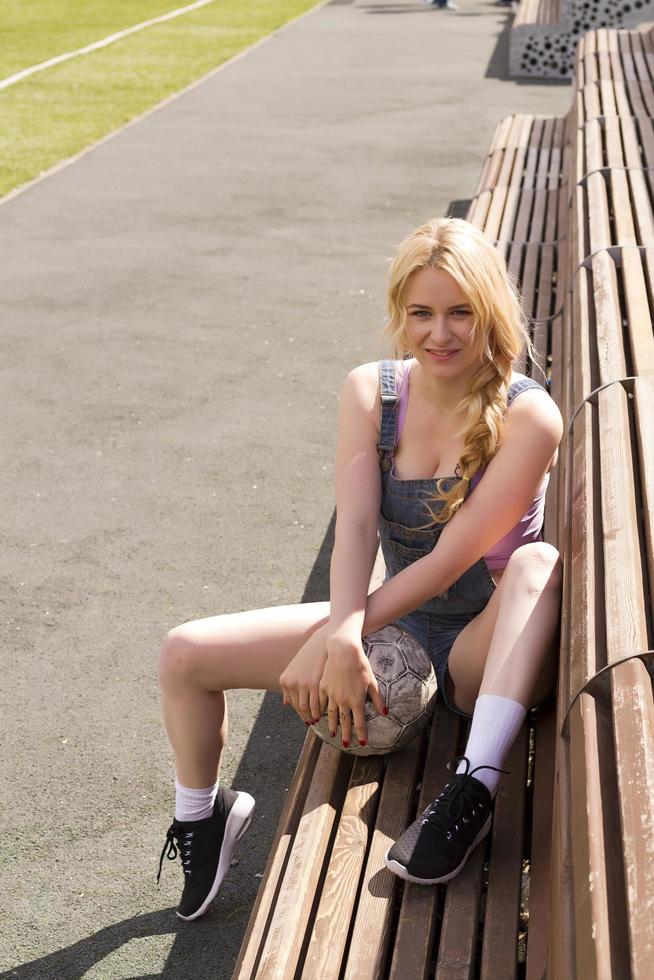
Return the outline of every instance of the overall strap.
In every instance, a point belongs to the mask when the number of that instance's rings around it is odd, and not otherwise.
[[[398,397],[395,368],[395,362],[391,360],[384,360],[379,362],[379,369],[381,404],[380,432],[377,446],[380,459],[380,466],[383,471],[387,471],[391,468],[396,439],[397,409]]]
[[[507,404],[508,405],[521,393],[527,390],[537,388],[535,389],[547,390],[535,380],[531,378],[525,378],[517,381],[510,385],[508,393]]]

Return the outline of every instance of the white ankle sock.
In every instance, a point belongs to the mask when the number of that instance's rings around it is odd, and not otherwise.
[[[179,821],[197,821],[211,816],[219,784],[219,780],[212,786],[206,788],[196,789],[185,787],[176,778],[175,783],[176,792],[175,819]]]
[[[476,701],[469,735],[464,755],[470,760],[470,771],[479,765],[501,768],[505,757],[514,741],[522,725],[526,715],[526,708],[517,701],[496,695],[482,695]],[[493,797],[496,792],[500,775],[490,769],[480,769],[474,776],[487,787]],[[465,771],[465,763],[461,762],[456,773]]]

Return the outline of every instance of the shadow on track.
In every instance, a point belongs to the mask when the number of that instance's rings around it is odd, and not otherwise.
[[[137,980],[151,980],[160,977],[164,980],[225,980],[232,975],[239,949],[226,951],[220,925],[225,912],[214,905],[204,918],[192,923],[183,923],[176,917],[174,908],[168,908],[115,923],[68,947],[0,974],[0,980],[79,980],[95,965],[132,940],[174,933],[174,941],[161,974],[142,975]],[[306,733],[304,726],[295,724],[281,705],[280,694],[266,693],[233,782],[234,786],[245,786],[256,799],[257,836],[248,839],[248,851],[258,866],[265,867],[285,797],[285,790],[290,784]],[[321,601],[329,598],[329,566],[334,539],[335,517],[334,512],[305,586],[301,602]],[[241,920],[240,936],[244,933],[260,880],[251,877],[239,883],[239,903],[231,909],[230,916]],[[274,778],[270,779],[270,769],[261,763],[270,755],[270,733],[282,729],[285,737],[275,742]],[[239,871],[232,871],[233,878]]]

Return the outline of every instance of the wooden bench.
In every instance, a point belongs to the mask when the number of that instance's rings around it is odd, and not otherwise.
[[[607,977],[651,977],[654,954],[654,708],[651,681],[654,607],[654,341],[652,326],[654,279],[653,133],[652,32],[600,31],[583,39],[578,55],[579,94],[573,111],[577,147],[567,189],[574,217],[567,258],[563,332],[567,382],[562,393],[569,434],[565,450],[566,520],[562,529],[565,564],[561,671],[558,700],[554,851],[550,961],[552,976]]]
[[[654,19],[654,3],[650,0],[521,0],[511,28],[509,66],[511,77],[567,78],[572,75],[575,62],[575,51],[580,38],[586,32],[605,27],[634,26],[644,21]]]
[[[566,119],[514,115],[497,126],[468,215],[504,252],[534,319],[534,341],[571,434],[562,447],[562,462],[547,494],[545,536],[564,554],[564,607],[558,699],[531,716],[506,761],[511,774],[500,782],[492,834],[449,885],[427,888],[404,883],[383,867],[383,854],[448,777],[445,762],[464,748],[468,723],[437,703],[430,729],[422,738],[391,756],[354,759],[325,745],[309,730],[234,972],[234,978],[457,978],[586,980],[591,977],[649,976],[654,958],[654,861],[654,709],[646,656],[608,664],[652,648],[654,561],[654,351],[650,307],[654,299],[651,185],[646,150],[637,162],[632,134],[646,133],[652,116],[633,113],[636,87],[644,106],[654,95],[642,72],[651,58],[634,59],[632,32],[607,32],[586,38],[579,55],[574,105]],[[638,381],[613,384],[584,401],[600,385],[637,374]],[[642,51],[650,52],[651,35],[641,34]]]

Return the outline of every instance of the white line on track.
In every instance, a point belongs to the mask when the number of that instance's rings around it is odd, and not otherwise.
[[[29,76],[71,59],[78,57],[107,46],[123,38],[152,26],[172,19],[214,2],[216,0],[197,0],[195,2],[120,31],[79,49],[61,54],[48,60],[24,69],[0,81],[0,90],[18,82]]]

